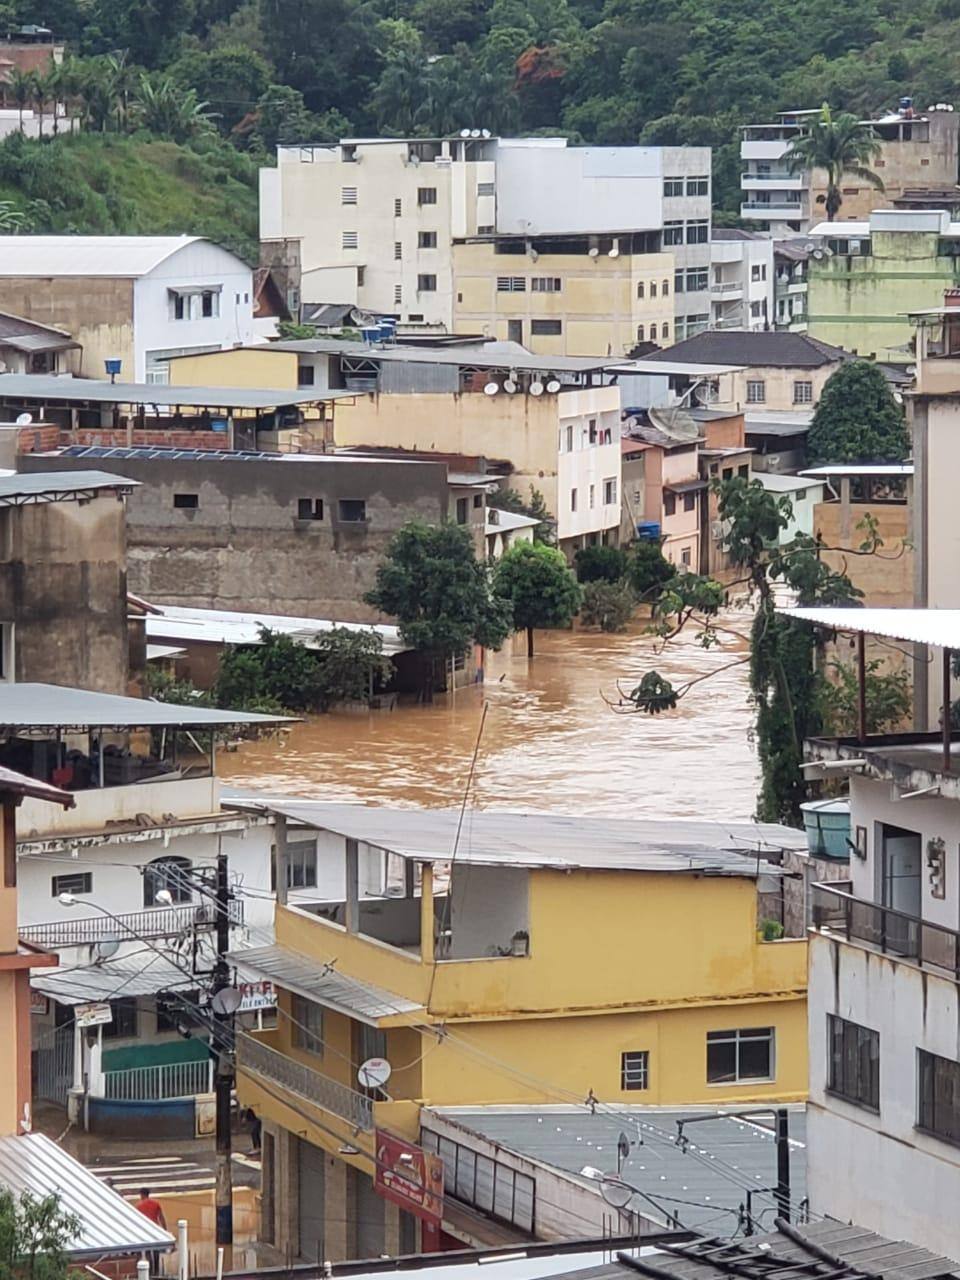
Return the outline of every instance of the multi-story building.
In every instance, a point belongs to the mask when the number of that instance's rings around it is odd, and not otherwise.
[[[262,804],[277,815],[278,885],[283,886],[284,844],[312,836],[324,854],[313,900],[277,905],[275,946],[243,952],[243,962],[279,987],[277,1030],[239,1038],[238,1094],[264,1121],[264,1228],[281,1252],[300,1256],[334,1258],[416,1248],[417,1224],[375,1193],[384,1176],[423,1156],[419,1148],[421,1107],[596,1100],[717,1104],[800,1099],[805,1091],[805,940],[759,941],[757,875],[773,869],[756,852],[804,843],[798,832],[749,824],[660,823],[471,812],[458,847],[453,811],[404,811],[289,801]]]
[[[956,186],[958,173],[958,134],[960,118],[951,108],[940,104],[919,115],[906,105],[898,111],[863,123],[871,127],[882,149],[872,166],[885,185],[882,191],[852,175],[844,176],[840,220],[867,218],[874,209],[891,207],[908,189]],[[820,110],[781,112],[773,122],[743,126],[740,153],[743,169],[741,176],[741,218],[760,229],[779,236],[805,232],[821,219],[826,179],[821,171],[790,172],[787,156],[793,142],[808,129]]]
[[[554,353],[621,354],[636,341],[640,325],[656,325],[656,341],[682,336],[709,325],[711,156],[709,148],[577,148],[560,138],[468,138],[343,140],[338,144],[279,147],[277,167],[261,170],[261,240],[301,240],[302,301],[349,303],[413,326],[448,332],[462,324]],[[672,317],[663,306],[662,280],[673,298]],[[521,257],[527,264],[522,272],[512,269]],[[616,305],[611,319],[611,287]]]
[[[774,322],[776,328],[800,332],[805,331],[807,320],[807,264],[811,251],[810,242],[802,240],[779,240],[774,242]]]
[[[711,328],[762,331],[772,327],[774,320],[774,244],[769,237],[743,230],[717,228],[712,232],[710,293],[711,301]]]

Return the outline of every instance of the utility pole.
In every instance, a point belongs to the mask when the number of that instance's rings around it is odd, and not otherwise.
[[[213,1047],[217,1055],[215,1076],[216,1134],[216,1245],[231,1246],[233,1242],[231,1109],[234,1074],[232,1059],[234,1036],[233,1027],[234,1013],[215,1013],[222,1030],[219,1044]],[[230,985],[227,960],[230,938],[230,902],[227,855],[221,852],[217,858],[216,895],[216,959],[213,990],[214,994]]]

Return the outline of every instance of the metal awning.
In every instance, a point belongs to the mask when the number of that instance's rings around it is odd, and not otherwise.
[[[689,492],[702,491],[708,487],[708,481],[704,479],[695,479],[668,484],[664,484],[663,488],[667,491],[675,494],[682,495]]]
[[[158,1226],[56,1143],[41,1133],[0,1136],[0,1185],[18,1198],[26,1191],[37,1199],[55,1194],[60,1209],[78,1220],[78,1228],[66,1242],[66,1253],[74,1259],[136,1254],[146,1250],[165,1251],[173,1249],[175,1242],[170,1233]]]
[[[333,1010],[373,1026],[379,1026],[383,1020],[399,1016],[402,1022],[410,1021],[405,1015],[423,1012],[423,1006],[402,996],[357,979],[346,977],[323,963],[279,945],[234,951],[227,957],[231,962],[265,976],[277,985]]]
[[[78,378],[70,376],[30,374],[0,374],[0,398],[49,404],[56,403],[92,403],[155,406],[161,405],[199,408],[265,410],[288,406],[309,404],[352,396],[351,391],[205,386],[178,386],[167,384],[147,384]]]
[[[37,473],[14,473],[0,476],[0,507],[21,506],[91,497],[101,490],[111,490],[127,493],[140,486],[140,482],[112,473],[95,470],[68,470]]]
[[[31,975],[31,988],[54,999],[57,1003],[70,1006],[106,1001],[124,997],[151,996],[161,992],[195,988],[201,978],[171,964],[157,951],[84,967],[68,966],[63,968],[37,972]]]
[[[8,346],[23,353],[30,354],[83,348],[81,344],[65,334],[57,334],[51,331],[30,333],[10,334],[0,337],[0,346]]]
[[[608,372],[623,374],[640,374],[666,376],[677,375],[696,377],[715,377],[730,373],[743,371],[747,366],[742,365],[704,364],[665,359],[639,359],[632,362],[624,363],[608,368]]]
[[[960,649],[960,610],[948,609],[876,608],[802,608],[780,607],[777,611],[787,616],[810,622],[836,630],[872,635],[942,648]]]
[[[0,687],[0,730],[20,729],[168,727],[173,728],[204,728],[244,724],[271,724],[290,722],[291,718],[197,706],[173,704],[41,683],[15,683]]]

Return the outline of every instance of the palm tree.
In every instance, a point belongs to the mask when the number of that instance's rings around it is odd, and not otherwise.
[[[104,68],[111,92],[116,101],[117,132],[122,132],[126,128],[130,103],[137,89],[137,75],[135,70],[127,60],[126,50],[107,55],[104,60]]]
[[[48,98],[49,86],[47,78],[41,70],[35,70],[32,74],[31,96],[35,107],[38,120],[38,137],[43,138],[44,109]]]
[[[15,66],[10,73],[7,85],[11,98],[18,108],[19,120],[19,131],[23,133],[24,123],[24,109],[33,98],[33,75],[29,72],[24,72]]]
[[[137,93],[136,105],[139,122],[149,131],[177,142],[183,142],[199,133],[210,131],[214,126],[207,102],[200,101],[194,89],[184,90],[169,77],[154,78],[142,73]]]
[[[825,172],[827,181],[825,194],[817,198],[817,203],[824,203],[828,221],[833,222],[842,204],[841,185],[844,175],[860,178],[882,192],[885,187],[881,179],[869,166],[881,154],[881,145],[871,126],[861,122],[852,114],[842,113],[834,117],[828,104],[824,102],[820,115],[808,132],[793,141],[785,156],[789,172],[793,174],[805,170],[821,169]]]

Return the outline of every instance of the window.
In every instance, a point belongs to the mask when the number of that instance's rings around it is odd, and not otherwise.
[[[123,1038],[131,1038],[136,1037],[138,1032],[137,1017],[137,1002],[135,997],[123,997],[110,1002],[113,1017],[110,1023],[102,1024],[102,1035],[104,1039]]]
[[[526,279],[523,277],[497,277],[497,292],[526,292]]]
[[[487,224],[479,225],[478,223],[477,232],[478,236],[493,236],[495,232],[495,226],[491,224]]]
[[[347,250],[356,250],[358,247],[358,233],[354,230],[342,230],[342,249]]]
[[[709,176],[697,176],[693,177],[688,177],[686,181],[686,196],[705,196],[709,194]]]
[[[566,452],[570,453],[573,449],[573,426],[569,424],[566,428]]]
[[[323,1038],[323,1006],[294,993],[291,998],[292,1046],[316,1056],[322,1056],[324,1051]]]
[[[917,1060],[918,1082],[917,1127],[954,1143],[960,1143],[960,1063],[918,1049]]]
[[[402,305],[402,284],[395,284],[394,289],[394,304],[397,308]]]
[[[762,313],[762,306],[760,301],[753,301],[750,305],[751,318],[759,318]]]
[[[664,322],[661,327],[661,339],[668,339],[669,335],[669,324],[666,322]]]
[[[433,249],[437,247],[437,231],[420,231],[418,234],[418,248],[423,249]]]
[[[621,1054],[621,1091],[644,1090],[649,1087],[649,1052],[644,1050],[625,1052]]]
[[[317,843],[316,838],[300,840],[289,840],[287,844],[287,888],[306,888],[317,887]],[[271,891],[276,892],[276,852],[274,848],[271,855]]]
[[[708,242],[709,238],[709,220],[693,220],[686,223],[686,244],[703,244]]]
[[[418,274],[417,292],[435,292],[437,289],[437,276],[434,274]]]
[[[403,247],[402,242],[394,242],[394,260],[402,260],[403,256]]]
[[[657,294],[657,285],[655,281],[651,281],[650,286],[650,295],[651,299],[656,298]]]
[[[418,206],[437,205],[437,189],[430,187],[418,188]]]
[[[669,296],[670,283],[668,279],[664,279],[662,282],[662,296],[665,297]]]
[[[645,330],[643,324],[637,326],[637,341],[641,342],[645,341]]]
[[[588,503],[590,510],[595,507],[595,484],[589,484],[589,496]]]
[[[745,464],[738,466],[737,473],[740,478],[748,478],[750,473],[750,468],[749,464]]]
[[[189,878],[193,866],[188,858],[170,856],[158,858],[148,864],[144,871],[143,888],[143,907],[170,905],[167,903],[158,903],[157,896],[164,891],[169,894],[173,904],[189,904],[192,900],[192,891]]]
[[[560,293],[563,285],[560,277],[533,277],[531,281],[531,290],[534,292],[549,293]]]
[[[672,245],[678,245],[683,243],[683,223],[679,221],[664,222],[663,235],[663,243],[665,246]]]
[[[408,316],[408,321],[412,323],[421,323],[424,319],[424,315],[421,313],[410,313]]]
[[[402,198],[394,198],[394,217],[402,217]]]
[[[588,443],[591,445],[595,445],[598,439],[597,422],[596,418],[590,418],[588,426]]]
[[[810,404],[813,400],[813,386],[812,381],[799,380],[794,382],[793,387],[793,400],[794,404]]]
[[[682,293],[684,290],[684,272],[681,268],[675,271],[674,282],[674,289],[675,293]]]
[[[478,182],[477,187],[477,197],[487,197],[495,195],[495,182]]]
[[[459,525],[465,525],[468,521],[468,500],[464,497],[456,499],[456,520]]]
[[[671,517],[675,514],[676,506],[676,496],[671,492],[665,492],[663,496],[663,508],[665,517]]]
[[[324,513],[324,504],[323,499],[306,497],[298,499],[298,519],[304,521],[319,521],[323,519]]]
[[[697,292],[706,290],[709,285],[709,272],[708,268],[688,268],[686,272],[685,287],[687,293]]]
[[[338,516],[341,523],[362,523],[366,521],[365,500],[340,499],[338,503]]]
[[[204,318],[215,318],[219,316],[220,312],[220,292],[207,290],[201,293],[201,313]]]
[[[356,283],[359,289],[365,285],[365,265],[358,265],[356,268]]]
[[[577,512],[577,488],[572,488],[570,496],[570,508],[571,512]]]
[[[605,506],[617,503],[617,478],[608,478],[603,480],[603,499]]]
[[[62,893],[77,895],[82,894],[88,894],[93,891],[92,880],[92,873],[87,872],[81,873],[76,872],[59,875],[54,875],[51,880],[51,897],[57,897]]]
[[[747,402],[751,404],[765,403],[765,384],[763,380],[748,379],[746,384],[747,396]]]
[[[341,187],[341,205],[356,205],[358,202],[358,189],[353,186]]]
[[[310,387],[314,385],[315,381],[315,370],[313,366],[307,365],[300,365],[298,368],[298,387]]]
[[[766,264],[753,264],[751,267],[751,280],[754,282],[765,281],[767,277],[766,268]]]
[[[534,336],[558,336],[562,334],[562,322],[558,319],[531,319],[531,334]]]
[[[641,300],[645,298],[645,283],[641,280],[637,285],[637,298]]]
[[[197,494],[185,493],[174,494],[173,505],[175,509],[198,509],[199,505],[199,499]]]
[[[473,509],[482,509],[484,505],[484,496],[481,492],[473,495]]]
[[[707,1032],[707,1082],[716,1084],[723,1083],[737,1083],[756,1080],[769,1080],[774,1078],[774,1030],[770,1027]]]
[[[188,1004],[194,1006],[198,1017],[204,1016],[199,1009],[199,990],[178,991],[176,995],[158,994],[156,998],[156,1031],[161,1032],[171,1032],[178,1031],[179,1027],[190,1021],[191,1010],[184,1008]]]
[[[682,178],[665,178],[663,186],[663,197],[679,197],[683,195],[684,191],[684,182]]]
[[[444,1168],[444,1193],[462,1203],[474,1206],[482,1212],[512,1223],[528,1234],[532,1234],[534,1226],[535,1184],[533,1179],[467,1147],[423,1129],[420,1136],[423,1149],[440,1155]]]
[[[657,325],[654,323],[650,325],[650,337],[651,341],[655,341],[657,338]]]
[[[170,290],[169,294],[172,318],[176,320],[195,320],[201,318],[217,318],[220,314],[220,291],[216,289],[179,292],[178,290]]]
[[[688,492],[683,494],[683,510],[688,513],[693,511],[696,506],[696,496],[695,492]]]

